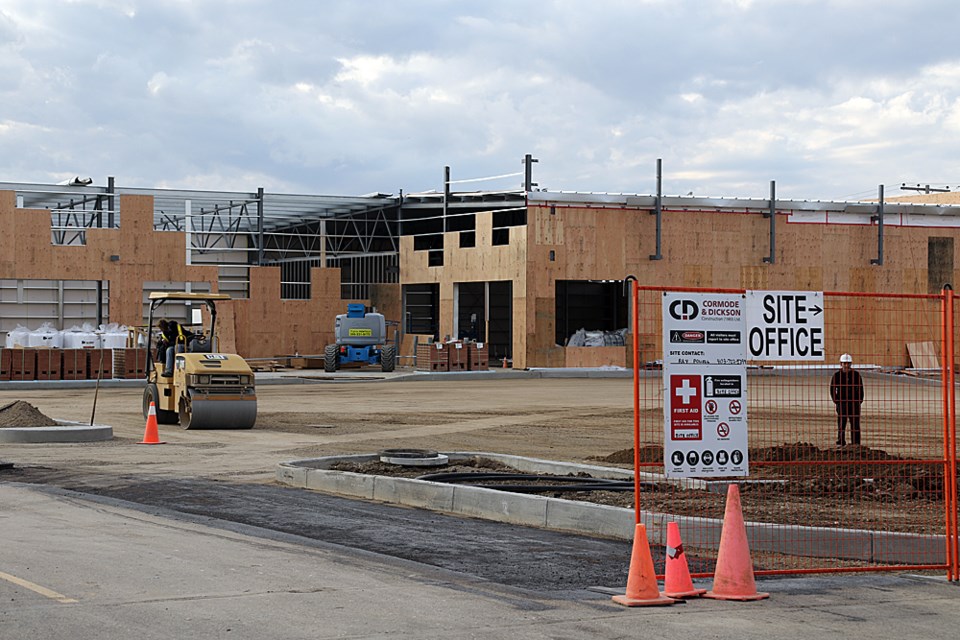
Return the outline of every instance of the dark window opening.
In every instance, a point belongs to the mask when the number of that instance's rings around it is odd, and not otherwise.
[[[281,299],[309,299],[311,294],[310,270],[311,266],[309,262],[303,261],[287,262],[280,263],[281,277]]]
[[[549,253],[549,261],[555,261],[556,257],[555,251],[554,250],[550,250]]]
[[[443,266],[444,262],[444,253],[442,249],[437,250],[430,250],[428,254],[428,267],[434,267]]]
[[[496,281],[492,282],[479,282],[457,283],[457,338],[462,339],[468,338],[487,344],[491,366],[495,366],[504,358],[512,359],[512,281]]]
[[[454,213],[450,212],[447,217],[447,231],[474,231],[476,227],[475,222],[476,217],[474,213]]]
[[[492,245],[496,246],[509,245],[509,228],[494,228],[492,234]]]
[[[565,346],[572,335],[581,329],[588,331],[616,331],[628,327],[628,304],[622,281],[580,281],[558,280],[556,284],[556,344]]]
[[[443,236],[438,234],[439,235],[430,235],[414,236],[414,250],[417,251],[443,249]]]
[[[408,207],[403,207],[401,214],[401,218],[402,224],[401,229],[403,235],[413,235],[415,236],[442,233],[444,230],[444,220],[442,215],[442,211],[431,207],[420,209]]]
[[[494,228],[526,225],[527,219],[527,212],[526,208],[519,208],[519,209],[507,211],[493,211],[492,224]]]
[[[439,284],[403,285],[404,315],[404,331],[409,334],[428,335],[438,338],[439,316]]]
[[[498,361],[504,358],[512,359],[512,281],[489,282],[489,320],[487,333],[489,360]]]
[[[486,292],[486,283],[482,282],[457,283],[457,300],[458,308],[457,312],[458,326],[457,339],[468,339],[480,342],[486,342],[486,312],[485,308]]]
[[[462,248],[471,248],[476,246],[476,235],[475,231],[462,231],[459,235],[459,246]]]
[[[929,237],[928,242],[928,293],[939,293],[945,284],[952,284],[954,267],[954,239],[950,237]]]

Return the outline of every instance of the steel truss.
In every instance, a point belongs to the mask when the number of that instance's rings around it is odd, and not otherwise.
[[[180,233],[187,235],[187,264],[219,266],[221,284],[236,296],[248,293],[250,266],[281,266],[285,297],[310,297],[310,267],[338,267],[341,271],[342,295],[351,298],[369,298],[369,285],[399,282],[399,235],[411,235],[427,240],[431,248],[446,231],[473,231],[476,212],[495,211],[495,227],[525,224],[525,195],[524,191],[448,193],[430,192],[399,197],[385,194],[362,196],[295,195],[267,193],[261,188],[252,193],[134,188],[117,186],[111,177],[107,186],[0,183],[0,189],[16,192],[18,208],[49,210],[53,245],[80,246],[85,244],[87,228],[117,229],[122,223],[118,195],[150,195],[154,203],[153,225],[156,231]]]

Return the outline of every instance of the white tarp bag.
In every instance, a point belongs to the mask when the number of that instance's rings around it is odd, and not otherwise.
[[[42,324],[40,328],[30,332],[29,339],[29,347],[48,348],[63,348],[63,333],[52,326],[52,324],[47,322]]]
[[[128,331],[126,325],[119,325],[115,323],[111,323],[106,325],[100,325],[100,329],[102,333],[102,337],[103,347],[109,349],[116,349],[127,348]]]
[[[93,326],[88,323],[84,323],[83,327],[77,326],[72,327],[63,333],[63,344],[64,348],[72,349],[83,348],[99,348],[101,345],[101,337],[94,331]]]
[[[15,329],[14,329],[6,334],[5,348],[20,348],[29,347],[30,330],[22,325],[17,325]]]

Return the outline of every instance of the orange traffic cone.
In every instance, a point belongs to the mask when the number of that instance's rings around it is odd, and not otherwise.
[[[769,597],[769,593],[758,593],[756,589],[752,561],[750,557],[745,525],[743,520],[739,490],[736,484],[729,484],[717,563],[714,576],[713,589],[704,594],[704,597],[717,599],[745,601],[764,599]]]
[[[675,599],[667,597],[658,590],[657,581],[644,524],[636,524],[635,535],[632,549],[631,560],[625,595],[611,597],[615,602],[627,606],[667,605],[677,603]]]
[[[150,404],[146,424],[144,438],[139,444],[166,444],[166,442],[159,441],[158,426],[156,415],[155,403],[151,401]]]
[[[695,588],[690,577],[688,563],[683,548],[678,524],[674,522],[668,522],[667,529],[667,542],[665,566],[664,595],[673,598],[679,598],[698,597],[705,593],[707,589]]]

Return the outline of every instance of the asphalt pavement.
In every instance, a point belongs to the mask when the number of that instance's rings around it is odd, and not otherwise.
[[[853,638],[955,638],[960,619],[959,589],[941,579],[900,574],[867,574],[758,580],[760,589],[772,593],[769,600],[745,603],[701,600],[666,607],[627,609],[590,587],[611,577],[596,568],[630,561],[621,543],[389,507],[278,487],[219,487],[220,491],[189,483],[114,482],[91,493],[97,479],[16,476],[5,470],[0,478],[3,543],[0,547],[0,619],[5,637],[84,639],[199,637],[212,638],[442,638],[446,640],[473,638],[808,638],[819,635]],[[124,493],[142,503],[118,499]]]

